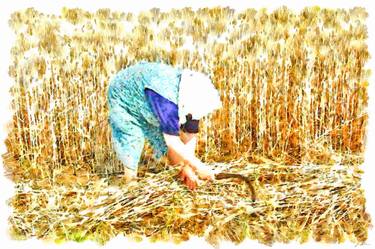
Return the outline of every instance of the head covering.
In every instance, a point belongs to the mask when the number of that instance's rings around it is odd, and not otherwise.
[[[205,116],[213,111],[222,107],[222,105],[219,94],[208,76],[202,73],[194,71],[188,69],[184,69],[181,74],[181,78],[179,86],[178,111],[180,125],[186,123],[186,117],[189,113],[192,115],[192,119],[198,120]]]

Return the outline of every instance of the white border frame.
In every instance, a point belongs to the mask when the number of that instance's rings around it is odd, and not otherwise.
[[[307,6],[316,6],[331,8],[352,8],[356,6],[365,7],[369,15],[367,23],[369,38],[367,42],[371,56],[375,56],[374,46],[375,42],[375,25],[374,10],[370,1],[315,1],[297,0],[285,1],[236,1],[212,0],[200,1],[194,0],[188,1],[184,0],[174,1],[116,1],[112,0],[100,1],[56,1],[36,0],[28,1],[13,0],[0,2],[1,51],[1,77],[0,104],[1,108],[0,149],[0,154],[5,153],[6,149],[3,141],[7,135],[5,124],[11,120],[9,87],[13,84],[8,74],[8,67],[10,60],[10,52],[14,39],[14,35],[8,24],[10,14],[18,10],[33,7],[41,12],[60,15],[63,5],[70,8],[77,7],[93,12],[100,8],[110,8],[118,11],[135,12],[157,7],[164,11],[173,8],[181,8],[189,6],[195,9],[200,7],[227,6],[236,9],[254,8],[259,9],[265,7],[270,11],[283,5],[297,12]],[[375,221],[375,196],[370,194],[375,182],[372,178],[375,172],[375,153],[371,153],[370,149],[375,148],[375,111],[374,60],[372,57],[366,67],[372,69],[372,74],[369,81],[369,104],[368,108],[369,120],[367,131],[367,138],[365,162],[362,166],[365,172],[362,181],[362,186],[365,191],[367,212],[369,212],[374,223]],[[35,238],[24,241],[16,241],[11,239],[7,233],[7,218],[12,210],[5,205],[5,201],[13,195],[13,183],[3,176],[2,160],[1,159],[0,176],[2,191],[0,205],[0,226],[2,241],[1,248],[39,248],[44,245],[53,248],[104,248],[91,241],[81,243],[69,242],[59,245],[42,241]],[[135,247],[144,248],[175,248],[212,247],[202,238],[193,238],[178,245],[171,243],[157,242],[152,244],[146,240],[139,243],[128,240],[122,236],[118,236],[107,243],[104,247],[113,248]],[[297,247],[308,248],[353,248],[357,246],[347,241],[343,244],[330,244],[318,243],[311,240],[309,242],[301,245],[297,242],[292,242],[288,244],[275,243],[272,248],[293,248]],[[220,243],[222,248],[271,248],[256,242],[248,239],[237,246],[229,242]],[[364,246],[374,248],[374,229],[369,229],[369,238]]]

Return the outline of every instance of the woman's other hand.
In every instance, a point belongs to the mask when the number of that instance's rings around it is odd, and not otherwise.
[[[186,181],[187,185],[193,188],[194,182],[194,177],[202,179],[214,179],[214,174],[213,170],[206,165],[194,155],[192,148],[187,146],[189,144],[184,144],[178,136],[169,135],[164,133],[165,140],[168,147],[168,156],[172,164],[172,165],[176,165],[180,163],[186,164],[189,168],[184,168],[180,171],[182,171],[183,180]],[[197,173],[197,175],[194,174]],[[188,177],[188,179],[185,178]],[[190,181],[193,180],[193,182]]]
[[[189,165],[183,165],[181,169],[179,175],[181,179],[184,183],[189,189],[193,190],[197,187],[198,183],[198,178],[194,172]]]
[[[207,180],[213,180],[214,178],[214,171],[205,164],[203,162],[196,160],[196,161],[192,163],[192,167],[194,168],[196,173],[200,179]]]

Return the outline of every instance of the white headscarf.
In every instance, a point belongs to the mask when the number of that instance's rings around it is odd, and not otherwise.
[[[192,119],[200,119],[213,111],[222,107],[222,105],[219,94],[208,76],[202,73],[194,71],[187,69],[182,71],[181,79],[179,87],[179,94],[178,105],[179,123],[183,125],[186,121],[186,114],[192,114]]]

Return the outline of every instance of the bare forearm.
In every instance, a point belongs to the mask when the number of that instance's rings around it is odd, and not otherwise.
[[[171,155],[173,155],[173,157],[177,157],[177,161],[181,161],[188,164],[194,169],[196,169],[196,165],[200,165],[201,161],[197,158],[196,158],[194,154],[194,150],[189,146],[193,146],[195,142],[194,139],[190,140],[189,142],[185,144],[181,141],[179,137],[175,136],[165,135],[167,145]],[[173,163],[177,163],[175,158]]]
[[[185,145],[187,147],[188,151],[194,155],[195,154],[195,150],[197,142],[197,138],[198,137],[194,136],[188,139],[182,139],[182,141]]]

